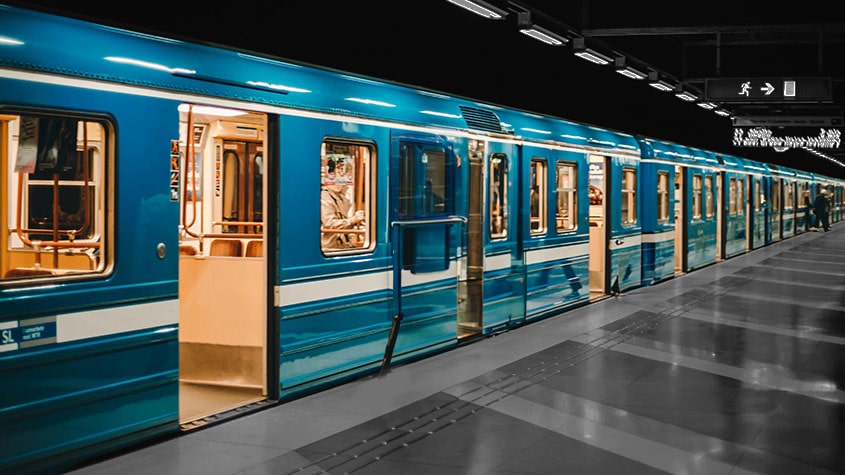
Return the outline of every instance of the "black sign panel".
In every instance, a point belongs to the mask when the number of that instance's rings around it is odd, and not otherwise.
[[[719,102],[781,102],[804,101],[829,101],[832,97],[832,88],[830,78],[723,78],[713,79],[707,78],[705,82],[705,100]]]
[[[735,147],[796,148],[805,147],[817,149],[838,149],[841,145],[841,131],[834,128],[818,128],[814,130],[806,127],[791,128],[787,127],[780,127],[776,129],[765,127],[734,127],[734,132],[732,143]]]

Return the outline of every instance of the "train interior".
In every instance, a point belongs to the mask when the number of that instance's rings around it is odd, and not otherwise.
[[[605,297],[607,292],[607,271],[606,252],[608,232],[606,219],[607,209],[607,203],[605,199],[606,187],[606,176],[607,158],[599,155],[589,155],[589,227],[589,282],[590,300],[597,300]]]
[[[185,429],[203,425],[210,417],[266,398],[267,293],[265,254],[265,201],[266,118],[264,114],[189,104],[180,105],[180,140],[171,149],[171,193],[177,193],[180,201],[180,247],[179,270],[180,422]]]

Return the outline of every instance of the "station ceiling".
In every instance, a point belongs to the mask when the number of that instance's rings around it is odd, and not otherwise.
[[[445,0],[419,2],[326,0],[298,1],[261,0],[218,8],[199,8],[192,2],[145,2],[143,8],[125,8],[121,2],[32,0],[0,0],[15,4],[168,36],[198,40],[423,88],[701,148],[845,178],[845,148],[819,150],[828,158],[820,158],[807,150],[736,147],[732,143],[734,119],[720,117],[642,84],[614,74],[612,65],[599,67],[573,56],[572,46],[576,37],[606,54],[625,57],[628,64],[651,70],[702,95],[709,79],[818,79],[829,81],[831,95],[823,100],[799,100],[718,104],[737,118],[841,118],[845,107],[845,13],[831,1],[807,0],[791,3],[755,0],[710,0],[703,2],[604,0],[485,0],[507,15],[500,21],[486,20]],[[527,12],[533,22],[567,38],[567,44],[553,48],[519,33],[518,22]]]

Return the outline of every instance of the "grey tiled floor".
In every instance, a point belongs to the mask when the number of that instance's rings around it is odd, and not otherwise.
[[[395,367],[385,375],[360,380],[125,454],[78,470],[72,474],[231,475],[338,473],[383,474],[750,474],[845,474],[845,251],[845,224],[827,233],[808,233],[649,288],[642,288],[411,364]]]

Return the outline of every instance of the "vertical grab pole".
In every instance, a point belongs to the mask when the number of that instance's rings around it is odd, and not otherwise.
[[[402,235],[402,227],[395,222],[392,229],[393,255],[393,295],[396,308],[394,314],[386,348],[383,358],[380,372],[380,376],[388,370],[398,334],[400,323],[403,317],[401,303],[401,262],[402,248],[400,239]]]

